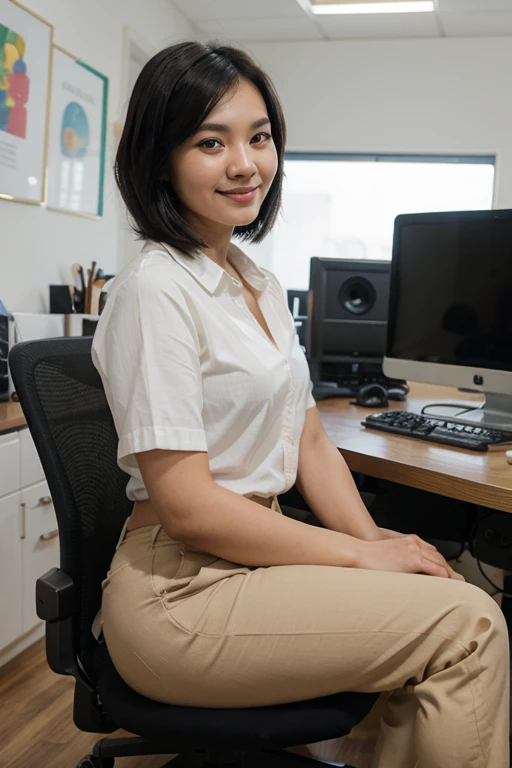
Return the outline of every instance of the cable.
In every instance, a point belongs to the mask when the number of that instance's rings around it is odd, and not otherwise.
[[[470,553],[475,559],[480,572],[485,579],[496,591],[494,594],[501,594],[505,597],[512,598],[512,594],[507,592],[494,583],[484,571],[480,560],[475,554],[475,535],[477,527],[488,517],[495,513],[493,510],[474,522],[472,528],[469,546],[470,544]],[[481,513],[483,509],[478,505],[476,505],[479,512]]]
[[[427,409],[434,407],[438,408],[441,407],[447,407],[461,409],[461,403],[432,403],[426,405],[422,408],[421,413],[423,415],[427,413]],[[483,403],[482,405],[474,406],[466,408],[453,415],[456,417],[464,413],[469,412],[483,408]],[[450,418],[446,416],[438,416],[434,418]]]

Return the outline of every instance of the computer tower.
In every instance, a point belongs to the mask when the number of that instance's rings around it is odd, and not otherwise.
[[[353,376],[354,380],[362,375],[382,377],[382,359],[385,353],[390,279],[390,262],[382,261],[334,259],[312,257],[310,264],[310,283],[308,299],[308,327],[307,356],[313,381],[345,381],[347,377]]]

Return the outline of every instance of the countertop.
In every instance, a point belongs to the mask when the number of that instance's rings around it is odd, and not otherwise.
[[[0,402],[0,434],[18,428],[26,427],[26,422],[20,403],[14,402]]]

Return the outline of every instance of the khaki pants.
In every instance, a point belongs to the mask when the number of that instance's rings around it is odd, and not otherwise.
[[[123,535],[104,586],[102,619],[104,636],[117,671],[132,688],[151,699],[179,705],[203,707],[254,707],[309,699],[345,691],[382,693],[369,715],[348,736],[301,748],[304,753],[365,768],[509,768],[509,647],[506,623],[499,607],[483,590],[466,582],[429,576],[327,566],[245,567],[171,540],[160,526],[146,526]],[[271,508],[281,511],[275,498]]]

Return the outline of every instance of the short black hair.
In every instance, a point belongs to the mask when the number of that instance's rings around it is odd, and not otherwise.
[[[282,107],[271,80],[244,51],[228,45],[190,41],[171,46],[159,52],[145,65],[136,82],[130,100],[126,119],[115,162],[115,176],[121,194],[131,216],[133,228],[140,238],[166,243],[189,255],[207,246],[184,218],[181,204],[173,190],[172,181],[165,180],[170,153],[196,132],[208,114],[228,91],[244,79],[252,83],[260,92],[266,106],[278,159],[277,172],[255,220],[247,225],[234,228],[234,235],[243,240],[259,243],[271,229],[280,211],[286,130]]]

